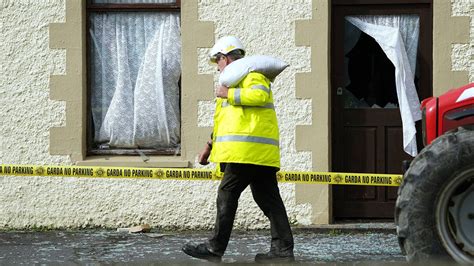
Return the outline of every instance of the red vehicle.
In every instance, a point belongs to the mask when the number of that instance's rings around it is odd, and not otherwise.
[[[474,83],[459,88],[451,90],[441,96],[428,98],[422,101],[423,127],[423,139],[425,147],[411,163],[404,176],[403,182],[399,189],[396,205],[395,220],[400,247],[407,257],[407,261],[418,261],[428,258],[453,258],[456,262],[474,264]]]

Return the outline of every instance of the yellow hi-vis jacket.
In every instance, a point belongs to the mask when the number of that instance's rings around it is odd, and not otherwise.
[[[276,167],[280,167],[279,135],[278,124],[273,102],[273,96],[270,86],[270,81],[263,74],[251,72],[234,88],[228,88],[228,99],[217,98],[214,118],[213,141],[213,146],[210,156],[210,161],[217,163],[242,163]]]

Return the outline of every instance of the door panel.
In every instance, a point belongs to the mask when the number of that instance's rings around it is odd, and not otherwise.
[[[400,160],[408,160],[412,158],[403,151],[403,132],[401,127],[386,127],[386,131],[385,134],[387,139],[386,144],[386,154],[385,156],[387,161],[386,168],[386,173],[400,173],[402,170],[402,165],[400,164]]]
[[[403,156],[401,121],[398,109],[391,109],[387,110],[381,109],[344,109],[342,130],[344,134],[344,138],[341,146],[339,150],[343,155],[342,166],[345,172],[366,173],[399,173],[401,168],[400,156]],[[371,186],[334,186],[334,213],[336,218],[389,218],[393,216],[393,202],[396,198],[396,188],[391,188]],[[394,164],[400,166],[396,172],[390,172],[385,170],[394,168]],[[397,148],[396,154],[391,152]],[[391,158],[391,162],[385,158]]]
[[[332,151],[332,172],[382,173],[401,174],[402,161],[411,158],[403,150],[403,133],[399,110],[393,100],[395,89],[393,64],[385,56],[378,44],[368,36],[361,34],[357,42],[349,53],[347,47],[347,36],[344,35],[347,28],[344,17],[354,15],[415,14],[420,17],[420,31],[417,64],[417,76],[415,81],[420,99],[432,96],[431,81],[431,40],[432,36],[431,11],[431,1],[421,3],[414,0],[414,4],[383,4],[383,0],[375,5],[360,0],[347,4],[333,4],[332,12],[331,91]],[[364,186],[339,186],[333,185],[333,213],[335,219],[393,218],[394,205],[397,195],[397,188]],[[348,76],[351,82],[348,86]],[[347,95],[352,97],[348,100]]]
[[[360,172],[368,170],[374,172],[375,170],[376,152],[375,154],[376,146],[376,136],[377,132],[375,127],[345,127],[344,134],[343,146],[348,148],[344,153],[344,165],[347,170],[351,172]]]
[[[366,172],[366,170],[374,172],[376,167],[375,163],[376,159],[376,141],[377,127],[372,127],[349,126],[345,127],[344,134],[343,146],[347,148],[344,154],[344,165],[348,172],[360,173],[361,172]],[[349,193],[343,188],[341,191],[343,200],[345,206],[347,202],[371,200],[376,200],[377,193],[374,187],[351,187]]]
[[[410,160],[412,156],[410,156],[403,151],[403,132],[401,127],[387,127],[385,135],[387,136],[386,147],[386,156],[387,160],[386,167],[386,173],[399,173],[402,171],[401,167],[400,160]],[[394,202],[397,197],[397,192],[398,188],[390,187],[386,189],[386,196],[385,198],[389,201]]]

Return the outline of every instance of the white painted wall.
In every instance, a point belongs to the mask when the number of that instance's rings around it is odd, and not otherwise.
[[[469,82],[474,82],[474,0],[452,0],[452,16],[470,16],[470,44],[453,44],[452,57],[452,67],[453,71],[469,71]]]
[[[215,199],[218,182],[201,182],[145,180],[84,179],[64,178],[0,176],[0,228],[57,227],[76,227],[99,226],[112,228],[147,223],[155,227],[177,228],[181,229],[212,228],[215,217]],[[65,74],[65,52],[61,50],[49,50],[48,29],[49,23],[65,22],[65,0],[3,0],[0,4],[0,148],[0,164],[72,164],[68,156],[53,156],[49,154],[49,128],[65,125],[65,103],[49,100],[49,74]],[[247,47],[248,54],[266,54],[279,57],[292,65],[279,76],[273,86],[281,133],[282,167],[286,170],[311,170],[311,153],[296,151],[294,142],[295,126],[309,124],[311,120],[310,100],[295,99],[295,73],[309,71],[309,48],[294,46],[295,19],[309,19],[311,15],[311,0],[200,0],[199,5],[199,20],[214,21],[216,29],[216,38],[229,34],[238,35]],[[453,46],[453,69],[470,71],[470,80],[474,81],[473,51],[474,43],[474,4],[469,0],[458,0],[453,3],[453,15],[469,15],[471,19],[471,44],[457,44]],[[238,228],[268,228],[267,221],[252,199],[250,193],[246,190],[241,199],[235,225]],[[295,205],[294,185],[283,183],[280,187],[292,224],[309,224],[311,211],[309,205]],[[199,126],[211,126],[213,108],[212,100],[200,103]],[[200,49],[199,54],[199,73],[216,73],[206,62],[207,49]]]
[[[147,223],[156,227],[179,228],[212,228],[215,217],[215,199],[218,182],[199,182],[144,180],[85,179],[40,177],[22,177],[0,176],[0,228],[57,227],[78,227],[99,226],[112,228]],[[32,1],[28,0],[1,1],[1,39],[2,63],[0,83],[1,132],[0,164],[72,164],[68,156],[50,156],[49,151],[49,128],[65,125],[65,103],[49,100],[49,75],[65,73],[65,50],[49,50],[48,31],[49,23],[60,23],[65,21],[65,0]],[[295,48],[294,43],[294,18],[307,18],[310,12],[309,1],[303,1],[301,6],[294,8],[285,1],[267,1],[260,5],[248,0],[256,18],[253,22],[242,5],[233,7],[240,17],[246,17],[247,24],[240,23],[242,28],[259,27],[251,34],[242,30],[242,38],[249,48],[249,53],[259,52],[279,56],[293,64],[275,85],[277,106],[282,124],[284,153],[283,160],[296,162],[286,169],[309,169],[310,154],[296,153],[293,141],[295,124],[309,121],[309,102],[294,100],[294,73],[298,71],[307,71],[309,50],[305,48]],[[250,193],[245,192],[242,198],[235,225],[239,228],[263,228],[268,226],[266,219],[251,198]],[[309,207],[294,205],[294,185],[282,185],[282,194],[287,205],[292,223],[309,223]],[[258,36],[257,32],[269,30],[260,23],[277,23],[270,28],[275,34],[267,39]],[[218,5],[200,2],[204,19]],[[281,103],[283,98],[293,99],[286,107]],[[200,114],[200,121],[213,117],[207,114]],[[265,12],[268,16],[262,16],[260,12]]]

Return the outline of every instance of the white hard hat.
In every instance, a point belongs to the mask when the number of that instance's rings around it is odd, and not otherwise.
[[[226,55],[231,52],[235,50],[241,50],[245,55],[245,49],[241,42],[237,37],[231,36],[226,36],[219,39],[212,48],[209,55],[210,57],[210,62],[215,63],[217,58],[215,57],[220,53]]]

